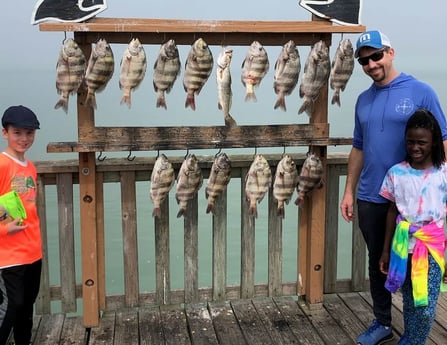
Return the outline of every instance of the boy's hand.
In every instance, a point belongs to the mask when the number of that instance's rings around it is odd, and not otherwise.
[[[380,271],[384,274],[388,274],[389,262],[389,254],[387,253],[382,253],[381,257],[379,261],[379,265]]]
[[[11,235],[24,230],[29,226],[27,225],[21,225],[22,223],[22,219],[20,218],[16,218],[11,222],[7,224],[8,231],[8,235]]]

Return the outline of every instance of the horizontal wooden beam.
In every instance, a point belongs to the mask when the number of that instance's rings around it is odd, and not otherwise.
[[[323,123],[315,123],[317,124],[245,126],[229,127],[224,126],[202,127],[99,127],[85,129],[80,135],[79,142],[67,142],[49,143],[47,147],[47,152],[75,152],[140,151],[168,150],[203,149],[225,148],[272,147],[305,146],[348,145],[352,144],[352,138],[329,138],[329,124]]]
[[[56,31],[75,32],[75,37],[77,41],[81,40],[85,43],[92,43],[102,38],[115,43],[128,43],[131,37],[138,37],[143,44],[160,44],[171,38],[175,39],[177,44],[192,44],[196,38],[202,37],[208,44],[231,45],[247,45],[257,38],[263,45],[275,45],[282,44],[292,39],[299,45],[310,45],[321,39],[328,40],[335,33],[360,33],[366,31],[363,25],[353,26],[334,25],[329,21],[257,21],[235,20],[195,20],[161,19],[115,18],[95,18],[83,23],[61,22],[40,23],[39,27],[41,31]]]

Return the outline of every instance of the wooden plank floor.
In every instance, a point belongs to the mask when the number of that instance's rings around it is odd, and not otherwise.
[[[62,314],[48,316],[36,317],[32,343],[36,345],[57,344],[74,345],[78,344],[153,345],[167,344],[178,345],[248,345],[297,344],[314,345],[355,344],[355,337],[363,331],[373,318],[369,293],[344,293],[325,295],[323,306],[308,308],[305,304],[290,297],[268,298],[259,298],[219,303],[213,302],[181,306],[172,306],[152,307],[104,313],[99,327],[85,330],[82,324],[82,317],[66,317]],[[440,344],[447,344],[447,293],[441,293],[438,303],[437,316],[427,345]],[[402,298],[396,294],[393,298],[393,323],[395,340],[386,344],[396,344],[403,330],[402,311]]]

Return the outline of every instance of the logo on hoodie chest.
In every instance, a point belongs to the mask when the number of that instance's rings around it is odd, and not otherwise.
[[[395,106],[395,111],[400,114],[407,115],[409,115],[413,113],[415,108],[414,104],[412,100],[408,98],[402,98]]]

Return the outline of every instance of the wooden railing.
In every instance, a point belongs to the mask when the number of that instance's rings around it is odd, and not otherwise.
[[[103,161],[97,161],[96,185],[97,195],[98,256],[99,276],[98,288],[102,310],[126,307],[135,307],[147,304],[172,304],[214,300],[226,300],[259,296],[291,296],[301,295],[305,278],[302,274],[306,252],[304,227],[306,204],[312,201],[310,196],[301,209],[293,204],[296,192],[286,210],[285,220],[276,216],[276,205],[271,191],[259,206],[259,218],[253,219],[247,213],[248,205],[243,196],[244,180],[254,155],[229,155],[232,162],[232,179],[229,186],[236,189],[239,200],[229,199],[227,192],[217,201],[217,215],[206,214],[200,203],[205,202],[204,190],[214,156],[198,156],[205,180],[199,194],[189,204],[182,228],[170,226],[177,212],[178,205],[167,199],[162,206],[162,218],[151,218],[152,204],[149,197],[150,174],[156,157],[136,158],[132,161],[125,158],[107,158]],[[77,305],[82,296],[82,290],[80,256],[78,161],[74,160],[35,162],[38,169],[38,207],[41,220],[45,256],[40,293],[37,303],[37,312],[43,314],[61,311],[66,313],[79,312]],[[351,278],[340,279],[337,274],[339,226],[339,188],[344,186],[339,180],[346,174],[347,154],[328,154],[326,175],[327,200],[325,244],[325,258],[323,266],[314,269],[324,269],[324,293],[365,290],[365,264],[366,249],[354,222],[352,234]],[[286,245],[296,253],[296,275],[285,280],[282,273],[283,261],[283,227],[287,219],[287,232],[296,232],[297,241]],[[171,262],[172,238],[183,237],[183,253],[174,253],[183,257],[183,283],[181,288],[171,288],[173,271]],[[229,249],[240,254],[240,281],[236,284],[227,284],[228,261],[234,259],[228,256]],[[262,234],[268,237],[267,267],[256,267],[255,252],[259,249],[254,237]],[[199,277],[199,256],[211,250],[211,254],[204,260],[212,267],[211,284],[201,285]],[[109,292],[107,278],[112,274],[121,275],[123,280],[121,291]],[[121,212],[121,224],[107,224],[111,205]],[[122,198],[108,198],[107,188],[119,184]],[[240,249],[229,248],[227,242],[231,230],[231,236],[240,236]],[[139,255],[153,245],[154,260],[139,261]],[[121,253],[108,247],[113,233],[115,242],[117,234],[121,234],[120,245]],[[265,154],[274,172],[281,155]],[[267,281],[255,281],[255,269],[266,271]],[[302,153],[290,153],[300,169],[305,157]],[[169,157],[176,171],[180,168],[183,157]],[[202,245],[199,235],[205,231],[211,238],[210,243]],[[236,216],[241,228],[235,230],[228,227],[228,219],[234,225]],[[116,266],[110,256],[122,258],[122,268]],[[205,219],[207,223],[207,229],[200,229]],[[261,233],[256,228],[266,227],[266,231]],[[145,238],[145,243],[139,243],[142,234]],[[61,307],[52,306],[56,300]],[[175,194],[175,187],[170,194]],[[113,252],[106,256],[108,250]]]

